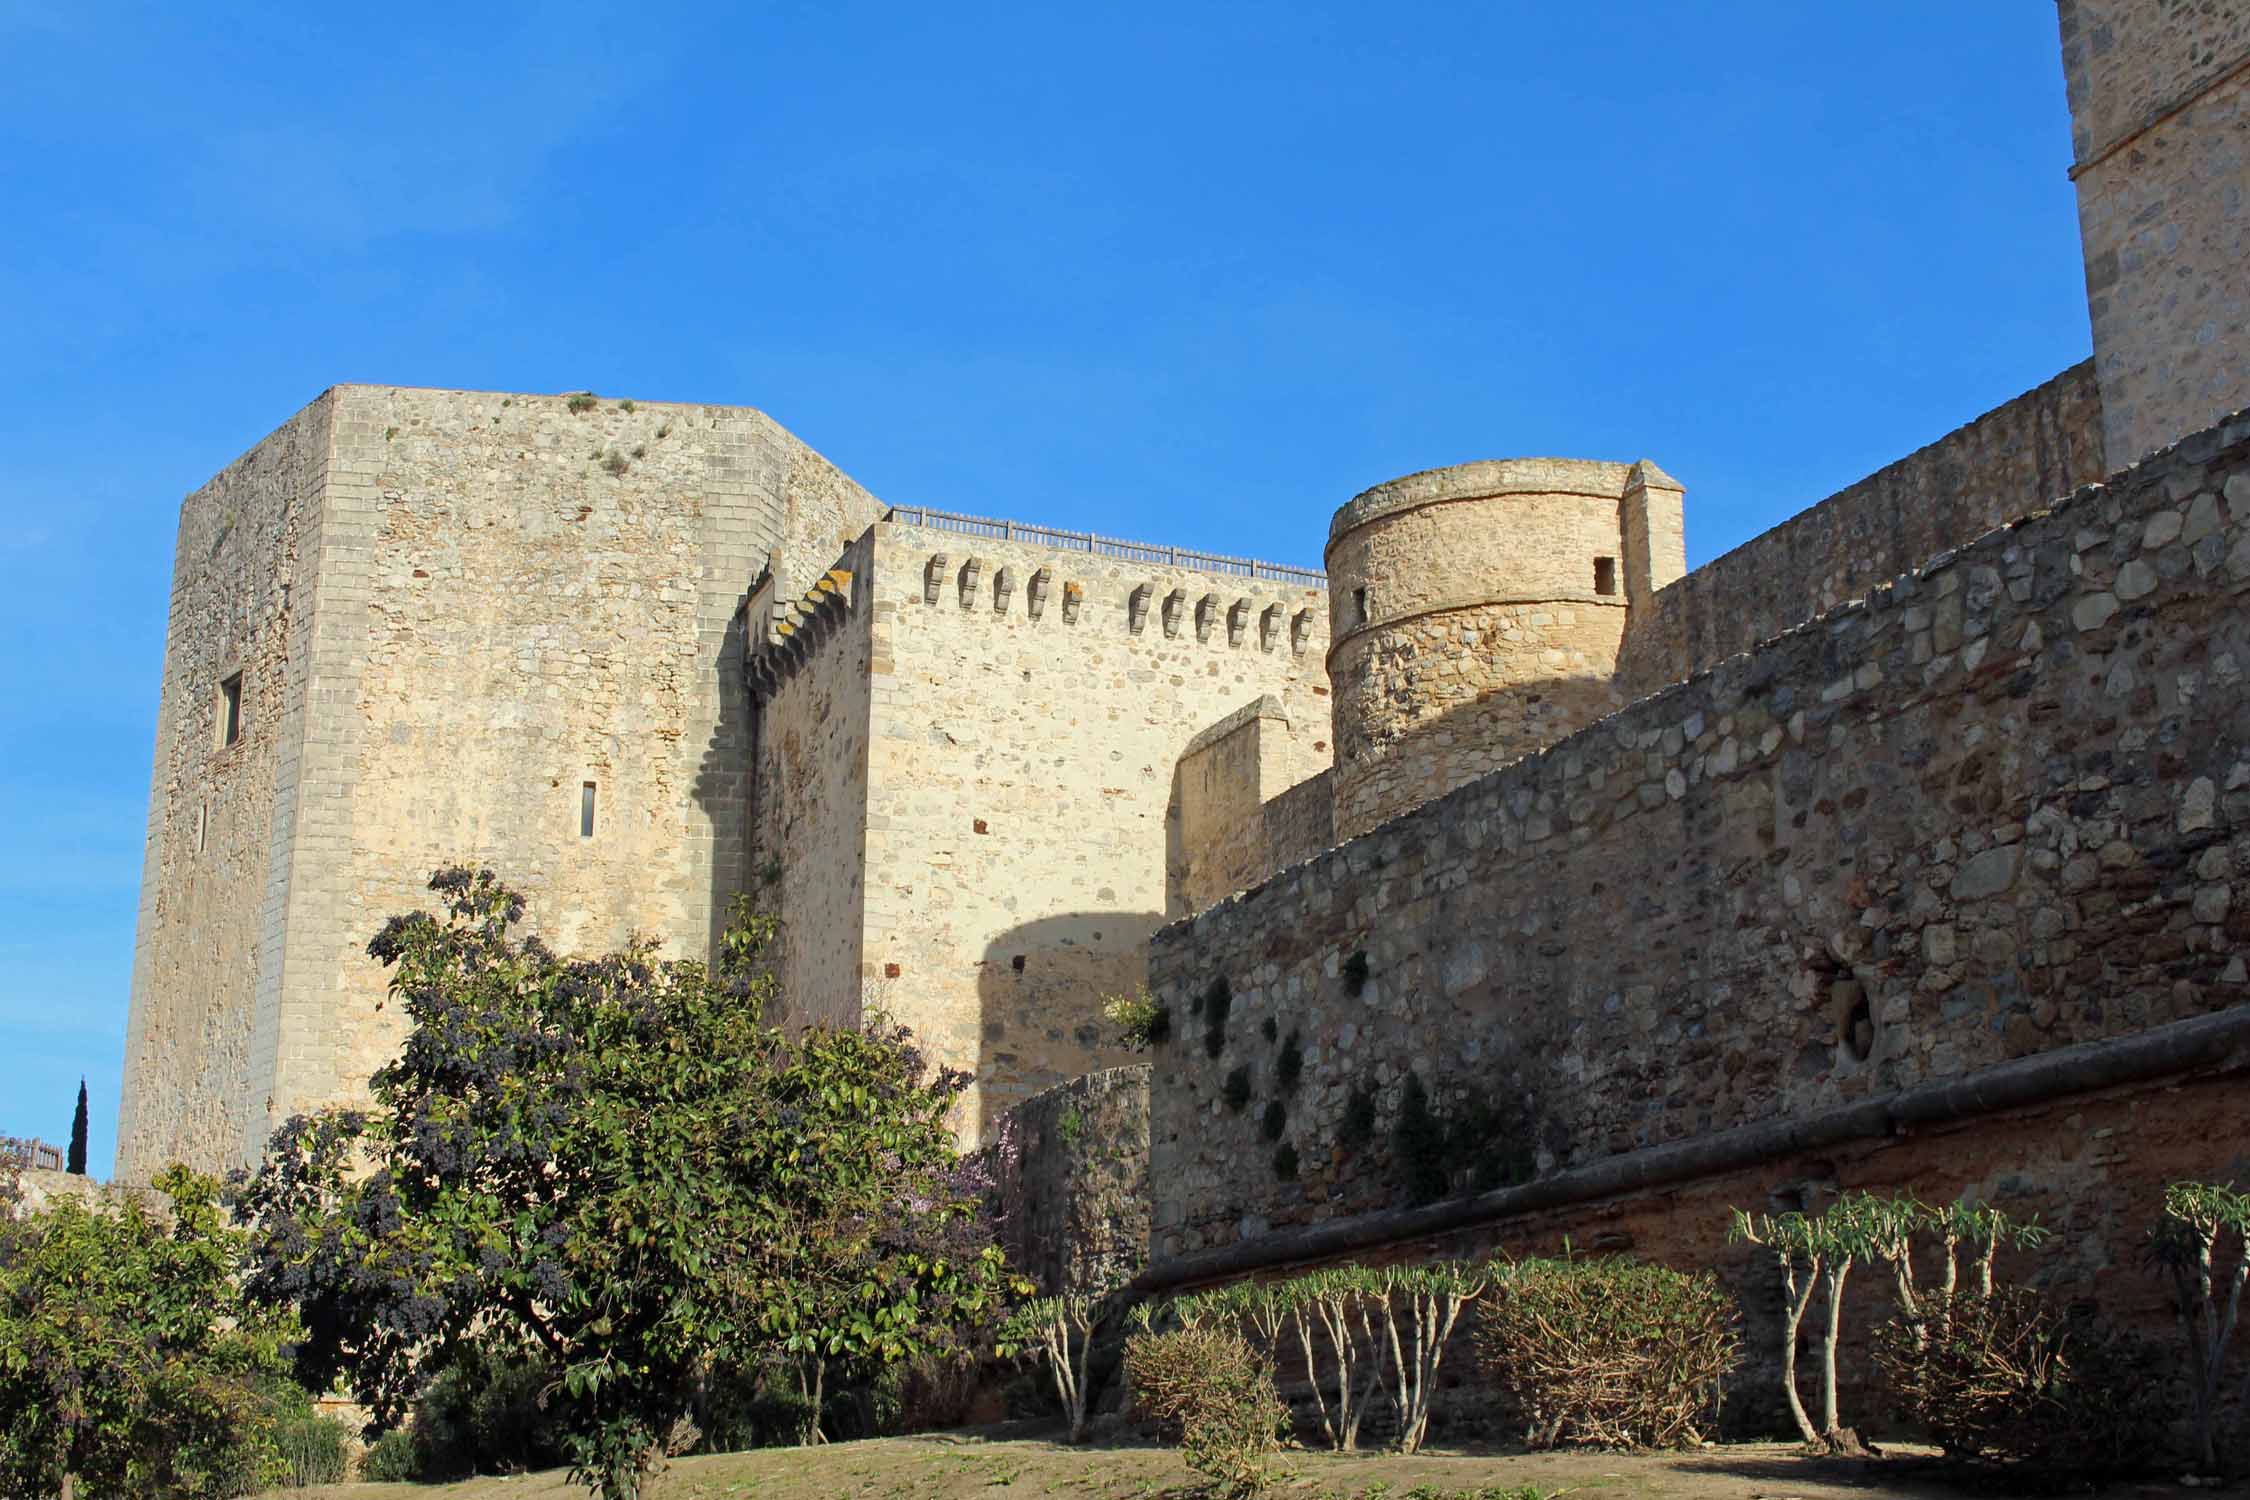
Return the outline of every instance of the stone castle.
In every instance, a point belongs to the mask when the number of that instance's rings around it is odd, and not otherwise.
[[[287,1114],[356,1099],[398,1038],[364,943],[446,861],[485,862],[528,893],[533,927],[563,949],[598,949],[639,930],[701,956],[737,892],[783,918],[782,977],[794,1019],[848,1021],[880,1006],[978,1077],[964,1140],[1018,1112],[1026,1215],[1050,1243],[1110,1233],[1164,1286],[1373,1246],[1404,1254],[1507,1233],[1668,1250],[1723,1222],[1708,1206],[1868,1183],[2031,1196],[2095,1277],[2130,1263],[2133,1220],[2165,1173],[2244,1178],[2250,1032],[2250,613],[2250,314],[2250,12],[2169,0],[2061,0],[2094,356],[1692,573],[1684,568],[1682,486],[1655,463],[1506,458],[1432,470],[1366,489],[1335,512],[1319,572],[881,503],[755,410],[339,385],[185,501],[175,559],[119,1140],[119,1175],[245,1161]],[[1443,1110],[1483,1110],[1500,1145],[1435,1205],[1401,1208],[1390,1125],[1414,1083]],[[1174,1035],[1143,1060],[1118,1049],[1098,1002],[1144,983],[1171,1009]]]

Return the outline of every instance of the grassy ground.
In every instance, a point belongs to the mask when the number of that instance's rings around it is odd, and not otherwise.
[[[1270,1493],[1277,1500],[1524,1500],[1566,1493],[1606,1500],[1875,1500],[1885,1496],[1956,1500],[1965,1492],[1947,1485],[1926,1455],[1895,1451],[1880,1460],[1809,1460],[1787,1445],[1720,1446],[1689,1454],[1519,1454],[1436,1451],[1413,1457],[1294,1452],[1279,1456],[1284,1473]],[[796,1449],[775,1449],[676,1460],[646,1491],[649,1500],[714,1500],[754,1496],[761,1500],[967,1500],[1003,1500],[1003,1495],[1058,1495],[1090,1500],[1180,1500],[1199,1493],[1198,1481],[1172,1450],[1133,1443],[1067,1447],[1042,1425],[1017,1425]],[[439,1484],[347,1484],[296,1493],[321,1500],[584,1500],[560,1472]]]

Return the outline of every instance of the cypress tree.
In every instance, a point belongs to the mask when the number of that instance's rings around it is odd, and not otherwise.
[[[85,1082],[82,1077],[69,1140],[66,1169],[70,1174],[86,1176],[89,1119],[88,1112],[88,1097]]]

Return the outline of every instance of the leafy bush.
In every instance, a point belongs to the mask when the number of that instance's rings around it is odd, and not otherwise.
[[[1117,1030],[1120,1044],[1140,1051],[1167,1040],[1170,1036],[1171,1018],[1169,1007],[1161,1003],[1144,986],[1131,994],[1117,994],[1104,997],[1103,1010],[1105,1017]]]
[[[556,1439],[542,1399],[556,1379],[545,1361],[506,1355],[481,1345],[469,1345],[423,1391],[416,1402],[411,1426],[416,1478],[432,1481],[454,1479],[476,1474],[508,1474],[558,1466],[567,1458]]]
[[[1872,1354],[1885,1388],[1949,1455],[2006,1466],[2017,1473],[2073,1481],[2130,1475],[2146,1467],[2160,1448],[2168,1417],[2164,1363],[2149,1342],[2088,1317],[2073,1317],[2040,1291],[2002,1286],[1987,1294],[1923,1295],[1918,1316],[1898,1316],[1878,1330]]]
[[[269,1436],[287,1486],[296,1489],[344,1481],[350,1469],[349,1431],[345,1423],[316,1413],[306,1401],[303,1409],[277,1412]],[[304,1400],[301,1392],[292,1387],[300,1401]]]
[[[1218,1493],[1229,1496],[1254,1495],[1271,1481],[1269,1458],[1289,1417],[1275,1390],[1272,1366],[1230,1325],[1214,1325],[1140,1334],[1128,1339],[1125,1356],[1127,1376],[1137,1408],[1179,1436],[1187,1464],[1210,1479]]]
[[[1490,1376],[1519,1403],[1528,1423],[1528,1442],[1545,1448],[1565,1444],[1673,1447],[1695,1444],[1707,1414],[1714,1411],[1721,1380],[1739,1356],[1738,1311],[1715,1277],[1614,1258],[1534,1261],[1496,1265],[1474,1334],[1478,1357]]]
[[[416,1478],[416,1470],[413,1437],[403,1429],[393,1429],[382,1434],[362,1455],[359,1472],[362,1479],[374,1482],[406,1482]]]

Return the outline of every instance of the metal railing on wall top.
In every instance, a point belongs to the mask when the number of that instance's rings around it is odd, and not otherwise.
[[[1148,543],[1136,542],[1021,522],[959,514],[924,507],[893,506],[884,519],[972,536],[1086,552],[1096,556],[1326,589],[1328,577],[1322,571]]]

